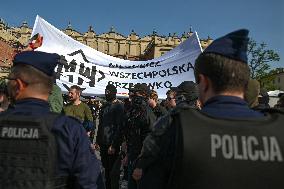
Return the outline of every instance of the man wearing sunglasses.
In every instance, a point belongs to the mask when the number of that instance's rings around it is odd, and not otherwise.
[[[167,114],[167,110],[163,106],[162,107],[158,101],[158,95],[156,91],[155,90],[151,90],[150,93],[148,101],[148,103],[151,108],[153,112],[157,118],[158,119],[163,116]]]
[[[97,188],[97,179],[100,174],[100,165],[95,155],[90,148],[90,142],[82,125],[75,119],[54,113],[50,113],[49,105],[47,100],[52,89],[54,69],[60,57],[59,55],[36,51],[26,51],[16,55],[13,61],[13,65],[11,72],[7,78],[7,86],[9,95],[14,104],[13,108],[9,108],[7,111],[0,115],[0,157],[1,161],[0,170],[1,177],[0,188],[27,188],[31,189],[48,188]]]
[[[169,110],[170,110],[176,107],[176,91],[175,91],[171,89],[169,90],[168,90],[166,94],[167,96],[165,104],[168,111]]]

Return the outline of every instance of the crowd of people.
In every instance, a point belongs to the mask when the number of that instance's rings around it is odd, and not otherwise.
[[[14,189],[19,188],[45,188],[120,189],[121,172],[129,189],[236,188],[283,188],[284,183],[282,174],[284,170],[283,153],[284,149],[283,130],[284,112],[284,94],[274,108],[269,108],[266,90],[261,89],[258,81],[249,78],[250,72],[247,59],[248,30],[243,29],[228,34],[217,39],[200,54],[196,60],[194,69],[195,81],[183,81],[176,87],[170,88],[166,94],[167,98],[161,102],[156,91],[151,89],[145,84],[138,83],[129,89],[129,98],[120,99],[116,97],[117,89],[112,83],[106,86],[104,100],[99,102],[91,98],[86,102],[82,102],[82,91],[80,86],[74,85],[69,88],[68,95],[63,96],[54,78],[54,69],[59,61],[60,55],[37,51],[27,51],[16,54],[11,71],[0,91],[1,108],[0,121],[0,175],[0,188]],[[101,155],[98,159],[96,151]]]

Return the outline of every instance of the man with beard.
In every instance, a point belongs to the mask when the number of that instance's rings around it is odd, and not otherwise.
[[[31,189],[50,188],[56,188],[97,189],[97,180],[100,173],[100,164],[90,147],[90,143],[80,122],[73,118],[50,112],[48,101],[48,97],[52,89],[54,69],[60,57],[59,55],[36,51],[18,53],[13,60],[13,66],[9,75],[6,79],[9,96],[15,105],[0,115],[0,157],[1,161],[0,170],[1,179],[0,184],[0,188],[27,188]]]
[[[83,103],[80,99],[81,93],[81,89],[79,86],[75,85],[74,85],[70,87],[69,92],[68,94],[70,103],[69,103],[63,108],[65,115],[74,117],[81,121],[89,136],[94,127],[93,120],[93,119],[91,111],[87,104]]]
[[[105,168],[106,188],[109,189],[119,189],[119,181],[115,175],[111,175],[114,164],[118,157],[119,151],[119,146],[111,146],[112,142],[113,144],[114,135],[119,127],[121,127],[124,119],[124,108],[122,103],[116,97],[117,90],[115,86],[111,84],[106,85],[105,93],[106,103],[104,103],[100,109],[99,116],[99,122],[97,134],[96,139],[96,148],[100,148],[100,153],[103,166]],[[117,172],[115,169],[113,172]]]

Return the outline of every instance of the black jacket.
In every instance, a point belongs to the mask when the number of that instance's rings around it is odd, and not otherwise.
[[[136,97],[132,102],[130,109],[126,112],[126,116],[124,121],[124,125],[120,128],[115,138],[116,138],[115,142],[115,146],[119,146],[123,139],[126,139],[127,146],[128,152],[127,152],[129,156],[128,155],[129,160],[135,160],[139,154],[140,154],[144,139],[151,131],[153,127],[154,122],[156,121],[156,117],[151,109],[148,105],[146,101],[147,100],[142,97]]]
[[[116,100],[112,101],[114,102],[107,102],[100,108],[99,117],[99,122],[96,140],[96,143],[100,145],[100,147],[104,147],[108,148],[113,142],[114,136],[117,131],[118,128],[123,124],[124,118],[124,107],[123,105],[120,101]]]

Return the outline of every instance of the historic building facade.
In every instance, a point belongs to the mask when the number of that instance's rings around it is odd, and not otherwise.
[[[277,89],[283,91],[284,91],[284,68],[280,68],[280,70],[279,68],[275,74],[274,73],[275,77],[273,81],[272,81],[274,85],[276,88]]]
[[[171,50],[189,37],[194,33],[190,30],[188,33],[184,33],[181,37],[176,36],[176,34],[171,34],[167,37],[158,35],[155,31],[150,35],[142,37],[136,34],[134,30],[127,36],[125,36],[115,31],[114,27],[110,27],[110,31],[102,34],[98,34],[94,31],[91,25],[86,33],[81,33],[72,28],[70,22],[65,30],[61,30],[66,34],[70,36],[74,39],[95,49],[106,54],[116,57],[124,59],[135,60],[147,60],[155,58],[160,56],[166,52]],[[4,41],[14,48],[20,48],[26,45],[28,41],[31,36],[32,29],[28,26],[27,22],[23,22],[20,27],[9,27],[1,18],[0,23],[0,40]],[[213,40],[209,36],[208,39],[201,39],[200,41],[203,49],[207,47]]]

